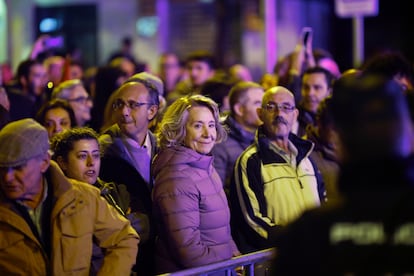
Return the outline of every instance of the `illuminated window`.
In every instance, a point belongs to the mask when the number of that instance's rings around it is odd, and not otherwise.
[[[155,35],[158,29],[159,22],[158,21],[158,17],[156,16],[145,16],[137,20],[136,24],[136,28],[137,34],[143,37],[151,37]]]

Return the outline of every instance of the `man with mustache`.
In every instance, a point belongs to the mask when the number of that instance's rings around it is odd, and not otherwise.
[[[155,135],[148,128],[150,122],[156,117],[159,107],[159,93],[163,88],[162,81],[157,77],[146,72],[142,72],[131,77],[114,92],[112,103],[112,116],[116,123],[104,132],[99,139],[104,154],[101,160],[100,177],[105,181],[125,184],[130,195],[130,202],[131,212],[135,212],[141,215],[146,215],[148,223],[142,226],[145,232],[149,231],[149,237],[141,242],[136,268],[137,275],[152,275],[153,263],[154,233],[151,221],[152,213],[152,205],[151,196],[153,181],[150,175],[150,168],[151,160],[157,151]]]
[[[257,130],[255,140],[239,157],[235,165],[235,170],[230,189],[230,198],[232,213],[232,223],[233,237],[242,253],[246,253],[276,246],[275,238],[279,230],[298,217],[305,210],[319,206],[324,199],[325,189],[320,175],[316,167],[308,157],[314,146],[312,142],[298,137],[290,131],[298,116],[299,112],[295,106],[295,99],[291,91],[281,86],[269,88],[264,94],[262,104],[256,111],[263,123]]]

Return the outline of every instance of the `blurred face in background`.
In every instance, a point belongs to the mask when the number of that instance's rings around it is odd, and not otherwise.
[[[261,107],[263,95],[264,93],[263,89],[259,88],[249,88],[246,94],[246,99],[240,103],[239,109],[240,111],[240,117],[242,121],[242,125],[245,126],[246,130],[253,132],[257,129],[258,126],[262,124],[262,122],[257,113],[257,109]]]
[[[83,77],[83,68],[78,64],[71,64],[69,69],[70,71],[70,79],[82,79]]]
[[[45,114],[43,125],[44,125],[48,133],[49,137],[49,139],[53,137],[54,135],[63,131],[63,130],[70,129],[71,127],[71,121],[69,113],[64,109],[59,107],[58,108],[54,108],[47,111]]]
[[[201,86],[204,82],[213,77],[215,70],[211,69],[208,63],[201,61],[189,61],[187,65],[187,69],[189,76],[190,79],[193,86]]]
[[[180,79],[182,74],[182,69],[180,65],[180,62],[177,56],[173,54],[166,54],[162,56],[161,57],[159,63],[159,75],[161,79],[165,82],[166,90],[168,91],[173,90],[175,86]]]
[[[249,70],[247,67],[241,64],[237,64],[230,67],[229,71],[230,75],[231,76],[235,79],[239,81],[252,81],[253,79]]]
[[[302,87],[301,91],[302,97],[302,107],[307,111],[316,114],[319,105],[324,99],[330,95],[330,88],[327,82],[326,76],[322,73],[313,73],[309,74],[304,74],[302,80]]]
[[[215,144],[217,136],[216,123],[213,114],[210,109],[204,106],[195,106],[190,109],[188,119],[186,125],[186,136],[184,142],[186,146],[201,154],[206,154],[210,153]]]
[[[91,98],[85,89],[82,85],[77,85],[71,90],[71,94],[69,98],[67,100],[74,111],[77,122],[75,123],[79,126],[84,126],[91,118],[91,110],[93,106],[93,103]]]
[[[126,58],[122,58],[122,62],[121,60],[120,65],[121,70],[122,70],[127,74],[127,78],[128,77],[132,76],[135,72],[136,68],[135,64],[133,62]]]
[[[67,160],[63,160],[61,157],[57,160],[65,175],[71,178],[91,184],[94,184],[97,180],[100,168],[100,150],[99,145],[97,140],[93,139],[83,139],[73,142],[73,149],[68,153]]]
[[[56,86],[60,83],[62,79],[63,69],[65,61],[64,57],[58,56],[51,56],[45,60],[46,69],[47,71],[48,81],[52,82],[54,86]]]
[[[41,64],[34,64],[30,69],[29,74],[27,80],[26,78],[22,78],[21,80],[23,85],[23,89],[29,93],[30,94],[37,96],[41,96],[45,91],[45,89],[47,85],[47,75],[45,67]]]

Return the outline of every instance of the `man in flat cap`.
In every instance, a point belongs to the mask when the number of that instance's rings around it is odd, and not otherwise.
[[[124,218],[100,196],[99,190],[91,185],[66,178],[56,164],[50,160],[48,134],[45,128],[32,119],[24,119],[8,123],[0,132],[0,275],[89,275],[92,250],[92,243],[95,242],[105,250],[105,260],[100,272],[104,275],[130,275],[138,249],[139,237],[128,221]]]

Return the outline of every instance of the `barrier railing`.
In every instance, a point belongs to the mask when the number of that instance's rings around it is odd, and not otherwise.
[[[254,276],[255,270],[255,264],[265,262],[273,259],[276,255],[276,249],[264,249],[266,250],[257,251],[252,253],[246,254],[224,261],[210,264],[180,271],[158,275],[159,276],[207,276],[213,273],[221,272],[225,272],[225,275],[230,276],[232,272],[235,268],[243,266],[244,270],[243,275],[250,276]]]

